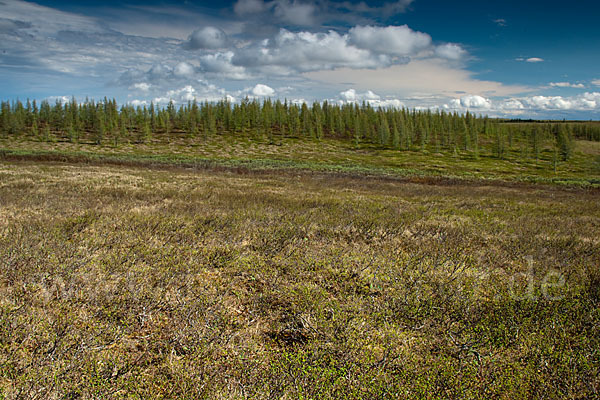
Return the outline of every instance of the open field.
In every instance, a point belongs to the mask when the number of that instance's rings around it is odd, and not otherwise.
[[[522,156],[523,152],[517,145],[506,153],[505,159],[499,159],[491,153],[482,150],[475,156],[473,152],[440,150],[432,148],[427,151],[401,151],[381,148],[376,145],[364,143],[357,148],[350,142],[333,139],[312,140],[304,138],[281,138],[276,145],[269,144],[268,141],[236,136],[222,135],[210,136],[206,139],[194,138],[184,135],[156,135],[146,143],[120,143],[116,146],[107,141],[102,146],[86,141],[74,143],[58,138],[51,141],[39,141],[30,137],[10,138],[0,138],[0,158],[25,158],[66,159],[111,161],[118,164],[147,164],[192,166],[209,164],[227,167],[257,169],[298,169],[341,173],[398,176],[418,176],[456,178],[471,180],[493,180],[520,181],[594,187],[600,186],[600,142],[578,140],[575,144],[575,149],[570,160],[566,162],[559,162],[555,171],[550,149],[543,150],[540,160]]]
[[[558,399],[593,398],[600,389],[600,195],[597,190],[549,185],[500,185],[490,182],[433,181],[429,183],[276,170],[262,174],[176,168],[150,169],[122,166],[4,160],[0,162],[0,398],[365,398]],[[488,175],[493,178],[515,178],[515,171]],[[60,145],[32,149],[28,143],[21,151],[54,150]],[[575,164],[570,179],[587,177]],[[59,148],[64,154],[87,150]]]

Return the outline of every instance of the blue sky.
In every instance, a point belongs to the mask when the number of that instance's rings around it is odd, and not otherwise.
[[[527,1],[453,2],[433,0],[366,1],[238,0],[231,2],[161,1],[98,2],[0,0],[0,91],[2,99],[54,99],[74,96],[80,99],[114,97],[122,103],[140,104],[216,100],[227,97],[235,101],[246,97],[277,97],[295,101],[371,102],[375,106],[401,106],[475,112],[495,116],[546,118],[600,119],[600,4],[595,1]]]

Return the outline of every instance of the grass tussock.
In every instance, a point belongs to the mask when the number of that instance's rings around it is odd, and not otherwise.
[[[600,279],[600,205],[597,192],[565,190],[551,186],[438,185],[300,174],[241,175],[230,172],[154,170],[109,166],[3,162],[0,166],[0,398],[258,398],[343,398],[580,399],[597,397],[600,386],[600,296],[598,290]]]

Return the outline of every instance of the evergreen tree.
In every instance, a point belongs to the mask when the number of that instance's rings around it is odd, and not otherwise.
[[[556,129],[555,136],[556,146],[561,157],[563,161],[567,161],[571,156],[573,148],[574,143],[572,137],[565,124],[558,124],[558,128]]]
[[[75,129],[73,125],[71,125],[68,127],[67,134],[68,141],[72,143],[77,141],[77,134]]]
[[[37,119],[34,115],[31,128],[31,135],[34,137],[38,137],[39,133]]]
[[[43,141],[50,141],[51,134],[49,125],[47,123],[44,127],[42,138]]]
[[[504,136],[502,130],[498,129],[496,129],[494,148],[495,155],[500,159],[504,159],[506,150],[506,146],[504,140]]]
[[[354,136],[354,142],[356,149],[357,147],[358,149],[361,138],[360,121],[360,120],[357,113],[356,115],[355,113],[354,120],[354,126],[353,130]]]
[[[141,129],[138,132],[138,142],[141,143],[145,143],[151,139],[152,132],[151,130],[150,123],[147,119],[143,124]]]
[[[531,133],[531,144],[532,152],[537,163],[538,159],[539,161],[541,151],[542,131],[539,125],[536,124],[532,130]]]
[[[9,135],[9,131],[11,123],[10,124],[11,116],[10,103],[7,101],[1,103],[0,116],[0,133],[5,137]]]
[[[384,147],[388,145],[388,144],[390,133],[389,125],[387,119],[385,115],[381,115],[381,119],[379,127],[379,144]]]
[[[316,112],[314,118],[315,116],[315,125],[316,129],[315,130],[315,134],[316,138],[320,140],[323,136],[323,126],[322,126],[320,113]]]
[[[400,145],[400,133],[399,133],[395,118],[392,115],[391,122],[391,129],[392,141],[392,145],[394,149],[398,149]]]
[[[94,133],[94,137],[93,139],[95,144],[99,145],[102,144],[105,134],[105,129],[106,131],[104,119],[102,116],[98,116],[96,124]]]

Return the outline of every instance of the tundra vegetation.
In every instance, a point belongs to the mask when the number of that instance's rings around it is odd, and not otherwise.
[[[118,112],[114,101],[78,104],[3,104],[0,161],[0,398],[309,398],[433,398],[580,399],[597,397],[600,389],[600,215],[597,123],[518,122],[455,114],[375,109],[365,106],[300,105],[247,101],[232,106],[225,102],[163,109],[122,107]]]

